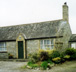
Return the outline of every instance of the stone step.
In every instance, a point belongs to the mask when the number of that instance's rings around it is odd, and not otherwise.
[[[0,61],[10,61],[21,62],[27,62],[29,60],[27,59],[0,59]]]

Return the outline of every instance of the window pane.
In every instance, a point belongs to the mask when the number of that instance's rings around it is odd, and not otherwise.
[[[47,45],[46,48],[46,50],[50,50],[51,46]]]
[[[51,44],[53,44],[53,38],[51,41]]]
[[[45,50],[45,45],[44,47],[42,44],[41,49]]]
[[[47,44],[50,45],[51,43],[51,41],[49,40],[47,40]]]
[[[46,45],[46,48],[50,48],[50,46],[48,45]]]
[[[40,43],[40,48],[43,49],[43,40],[41,40]]]
[[[4,47],[6,48],[6,43],[4,43]]]
[[[41,44],[40,48],[43,49],[43,46]]]
[[[75,49],[75,43],[73,43],[72,42],[71,47]]]
[[[6,48],[2,48],[2,51],[6,51]]]
[[[0,45],[0,51],[6,51],[6,43],[5,42],[1,42]]]
[[[43,50],[45,50],[45,46],[43,46]]]
[[[0,51],[2,51],[2,48],[0,48]]]
[[[41,40],[40,42],[41,46],[43,44],[43,40]]]
[[[45,46],[47,43],[47,41],[45,39],[44,42]]]
[[[54,48],[53,41],[54,40],[49,40],[51,39],[47,40],[41,40],[40,43],[40,48],[44,50],[50,50]]]
[[[0,43],[0,47],[4,46],[4,43]]]

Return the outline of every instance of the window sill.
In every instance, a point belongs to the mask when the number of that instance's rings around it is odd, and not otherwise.
[[[41,51],[52,51],[56,49],[47,50],[41,49],[40,49],[38,50]]]
[[[0,51],[0,53],[7,53],[7,51]]]

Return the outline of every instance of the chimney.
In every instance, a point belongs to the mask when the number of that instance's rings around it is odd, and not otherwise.
[[[63,6],[63,20],[64,20],[68,22],[69,21],[68,18],[68,7],[66,1]]]

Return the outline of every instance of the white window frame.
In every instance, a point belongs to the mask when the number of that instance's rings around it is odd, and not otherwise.
[[[47,39],[44,39],[40,40],[40,49],[45,50],[53,50],[54,48],[54,39]],[[46,44],[44,42],[45,40],[46,42],[47,43],[48,40],[51,42],[48,44]],[[52,45],[52,40],[53,40],[53,44]],[[41,46],[41,42],[42,40],[42,44]],[[42,45],[42,49],[41,47]],[[53,49],[52,47],[53,45]],[[49,46],[49,47],[48,48],[48,46]]]
[[[0,52],[4,51],[8,51],[6,49],[6,42],[1,42],[0,41]],[[1,44],[2,43],[2,46]]]

